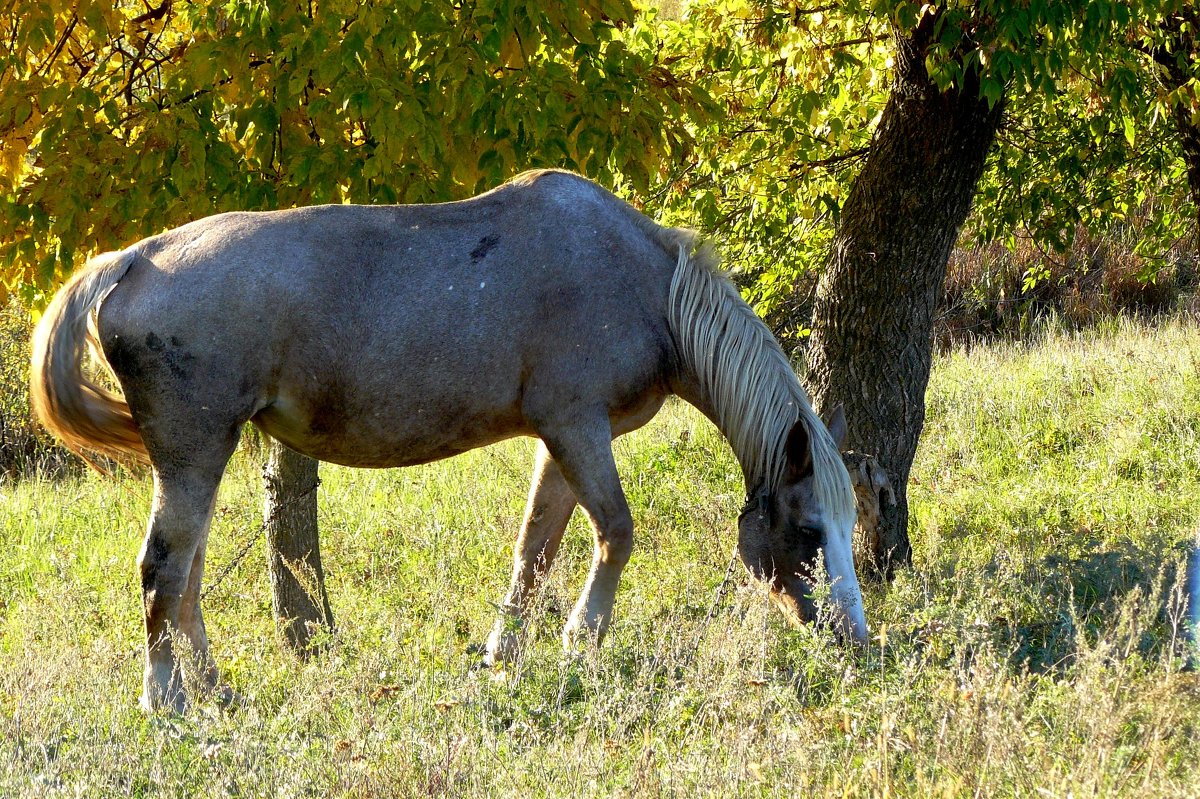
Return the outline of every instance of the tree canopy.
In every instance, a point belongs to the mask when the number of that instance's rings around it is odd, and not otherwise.
[[[646,191],[660,164],[689,141],[689,130],[675,120],[706,113],[705,93],[662,65],[672,57],[648,40],[649,29],[632,29],[635,12],[628,0],[590,0],[569,4],[482,0],[455,3],[251,2],[208,4],[15,1],[0,34],[0,138],[4,143],[0,189],[0,262],[6,288],[33,297],[71,270],[81,257],[213,212],[327,202],[420,202],[460,198],[493,186],[523,168],[554,165],[577,169],[605,182]]]
[[[925,26],[931,34],[925,53],[932,78],[945,88],[961,83],[967,70],[979,71],[979,90],[990,103],[1005,102],[1005,119],[967,231],[982,239],[1004,239],[1023,229],[1048,249],[1064,246],[1078,227],[1115,225],[1154,196],[1159,209],[1145,245],[1150,255],[1196,214],[1187,200],[1180,124],[1200,129],[1195,12],[1180,0],[1097,0],[976,2],[707,0],[635,9],[628,0],[593,0],[569,4],[484,0],[445,3],[237,2],[218,4],[14,0],[0,32],[0,284],[33,300],[89,254],[212,212],[324,202],[404,202],[454,199],[488,188],[526,167],[569,167],[617,188],[662,218],[715,233],[759,311],[778,310],[792,300],[796,280],[821,270],[848,191],[868,152],[892,85],[896,37]]]

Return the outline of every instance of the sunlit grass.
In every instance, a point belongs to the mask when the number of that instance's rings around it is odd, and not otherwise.
[[[216,659],[247,704],[228,713],[204,703],[183,719],[143,717],[135,708],[141,678],[139,586],[133,565],[150,499],[145,479],[81,477],[0,485],[0,796],[777,796],[787,794],[999,796],[1188,796],[1200,785],[1200,682],[1178,670],[1175,571],[1200,516],[1200,328],[1173,322],[1151,330],[1124,323],[1085,340],[1048,334],[1032,345],[980,348],[939,358],[930,390],[928,426],[912,486],[916,564],[889,589],[868,588],[867,603],[876,638],[865,651],[846,652],[821,631],[786,629],[739,567],[721,597],[743,489],[724,441],[697,413],[674,403],[648,428],[617,443],[617,454],[638,528],[635,552],[618,597],[618,618],[603,648],[576,661],[563,662],[557,636],[590,560],[590,533],[576,517],[530,626],[528,655],[506,672],[477,671],[471,645],[483,641],[507,584],[512,540],[523,509],[532,445],[519,440],[418,469],[371,472],[322,467],[319,513],[328,582],[338,626],[328,654],[302,664],[287,653],[273,629],[261,542],[235,563],[246,544],[262,538],[258,455],[242,451],[227,475],[209,548],[206,617]]]

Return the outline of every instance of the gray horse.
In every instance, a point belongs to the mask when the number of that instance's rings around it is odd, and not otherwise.
[[[219,481],[247,420],[299,453],[350,466],[389,467],[429,462],[520,434],[540,438],[524,521],[515,548],[513,578],[486,652],[492,662],[513,658],[519,643],[505,617],[521,617],[538,577],[549,567],[576,503],[584,508],[595,531],[594,559],[585,586],[564,630],[564,646],[599,640],[609,625],[618,581],[632,549],[633,523],[613,459],[611,440],[648,422],[672,392],[700,409],[727,437],[745,475],[748,502],[739,520],[739,552],[750,572],[768,582],[777,605],[796,623],[813,618],[811,575],[821,555],[831,583],[832,624],[841,634],[861,641],[868,634],[850,548],[855,499],[834,438],[843,438],[844,418],[821,422],[778,345],[688,230],[662,228],[605,190],[571,173],[536,170],[468,201],[424,206],[372,207],[340,205],[212,216],[148,238],[123,251],[98,256],[57,294],[35,331],[31,392],[39,420],[73,450],[149,461],[155,490],[148,531],[139,557],[147,634],[143,708],[184,710],[187,700],[173,643],[178,632],[187,637],[213,687],[218,685],[199,602],[205,547]],[[123,398],[89,380],[82,367],[89,342],[116,375]]]

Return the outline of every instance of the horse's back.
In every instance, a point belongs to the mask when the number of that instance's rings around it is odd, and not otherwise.
[[[663,389],[671,346],[664,313],[674,259],[651,235],[654,225],[600,188],[572,175],[548,172],[470,200],[431,206],[324,206],[276,212],[226,214],[203,219],[139,243],[140,259],[105,302],[101,319],[102,342],[136,413],[178,422],[201,406],[234,426],[251,417],[287,443],[324,459],[367,465],[389,465],[433,459],[511,435],[536,432],[540,417],[563,405],[592,404],[619,410]]]

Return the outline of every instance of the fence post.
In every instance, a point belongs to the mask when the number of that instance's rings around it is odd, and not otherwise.
[[[268,445],[268,458],[264,468],[265,500],[264,508],[267,555],[273,610],[278,626],[289,646],[303,657],[313,653],[312,637],[320,630],[333,630],[333,617],[325,586],[317,529],[317,508],[318,462],[270,439]]]

